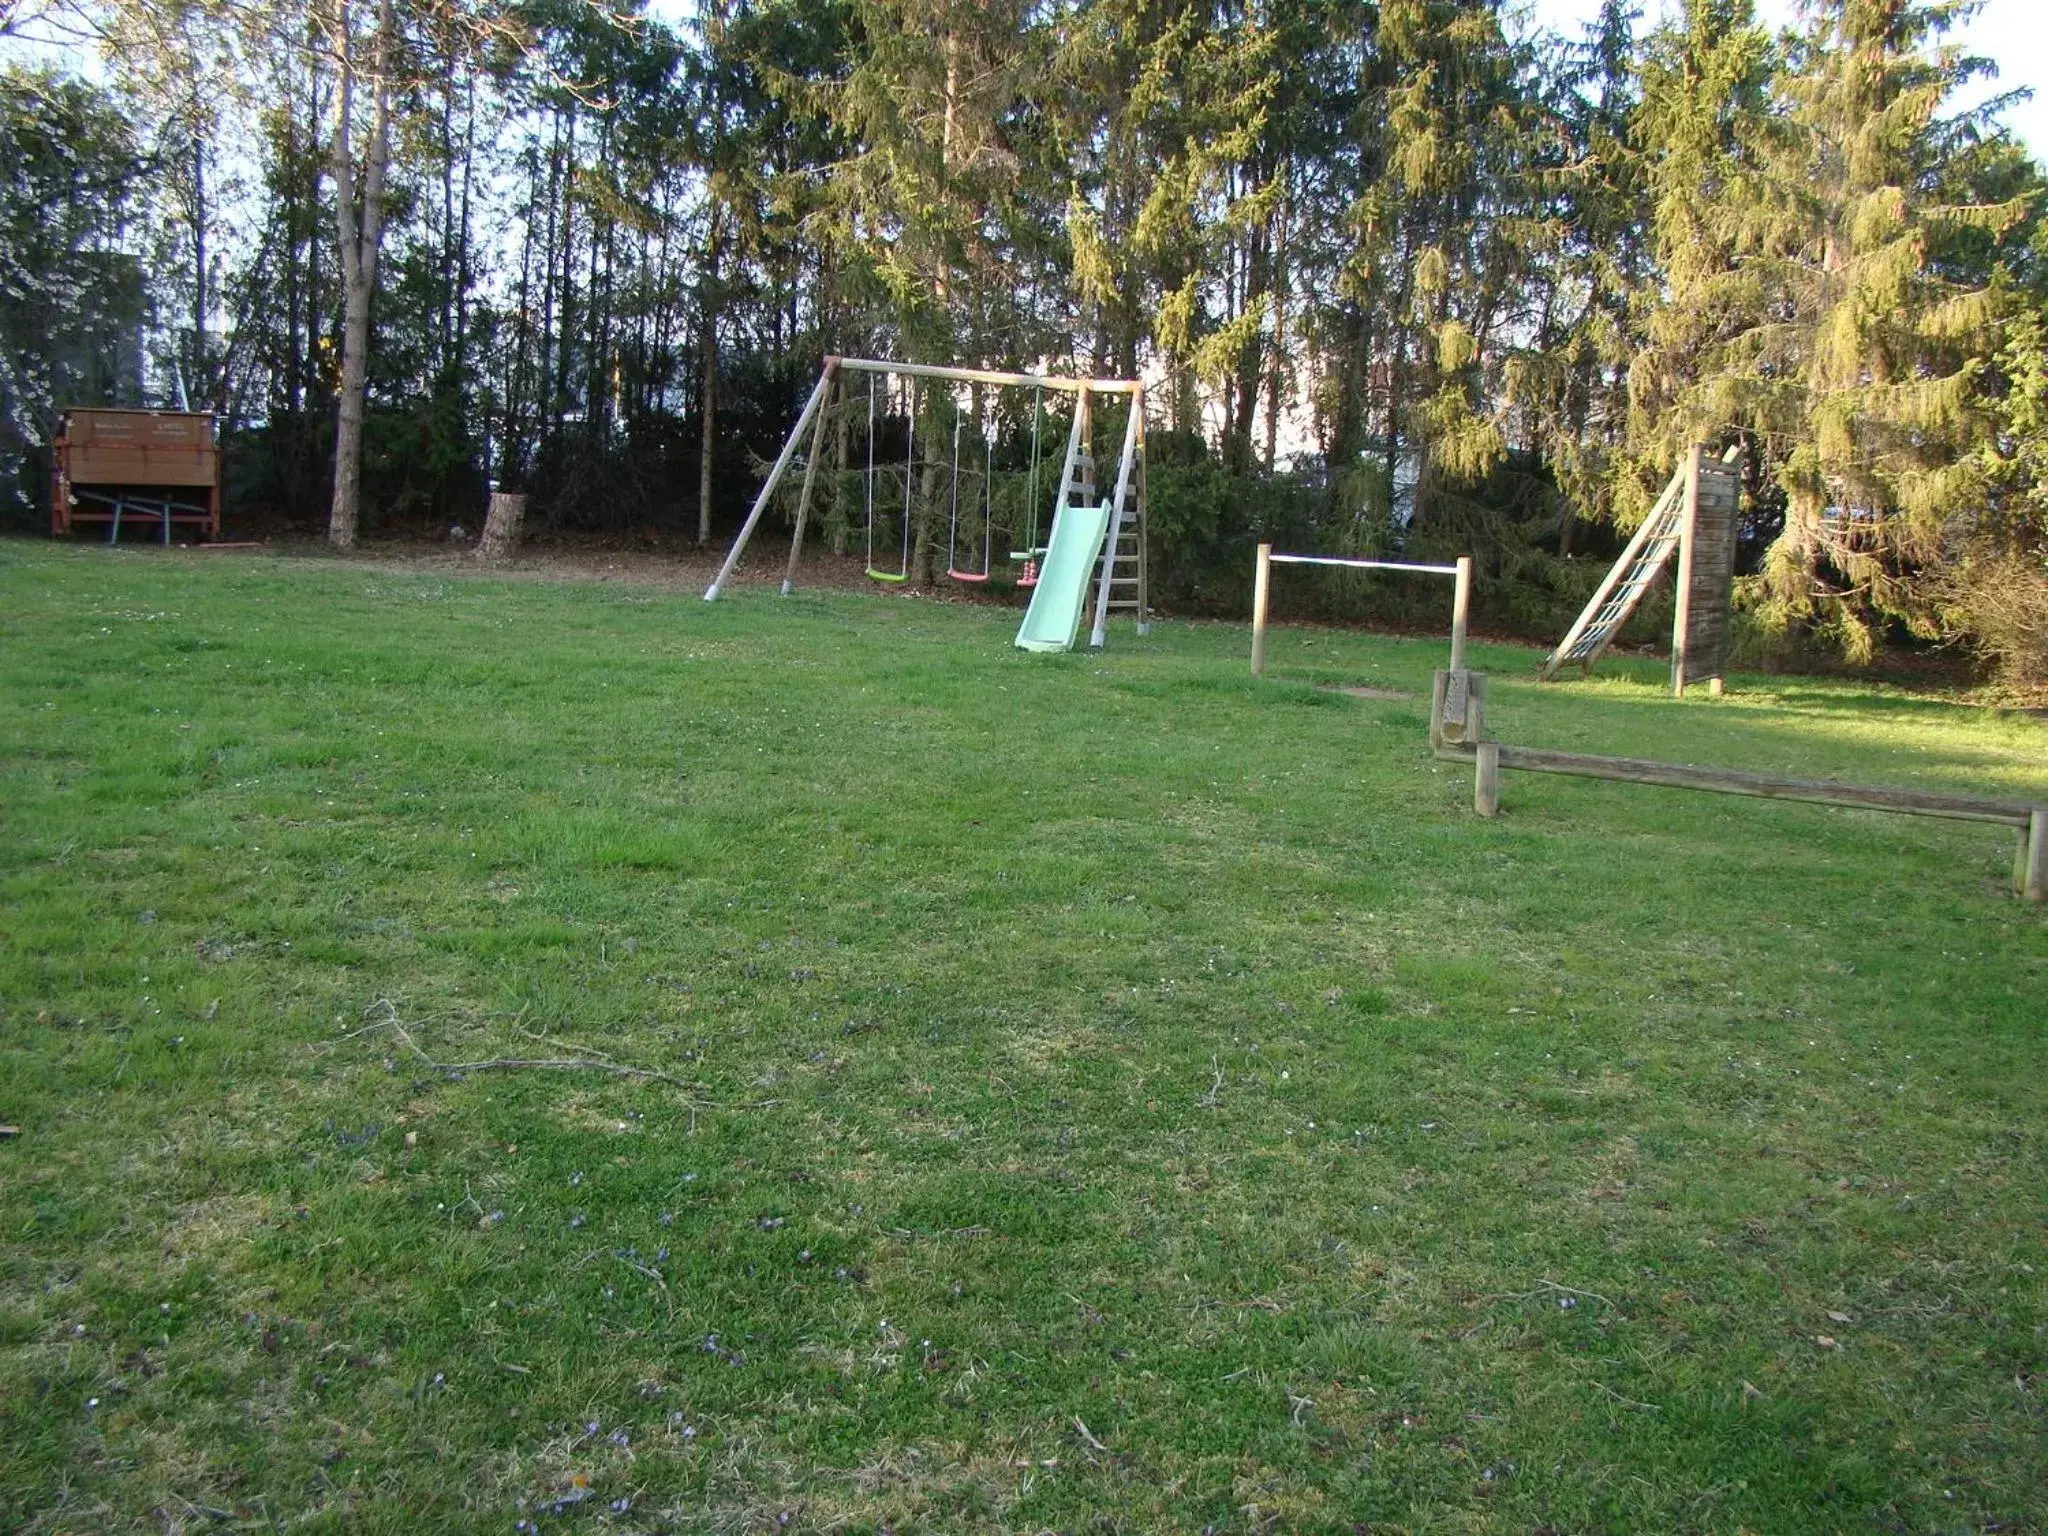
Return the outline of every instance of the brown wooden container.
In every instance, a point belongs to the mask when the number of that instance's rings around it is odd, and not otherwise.
[[[74,408],[64,413],[62,430],[53,447],[52,534],[63,537],[82,524],[107,525],[111,542],[123,526],[140,524],[170,542],[174,525],[185,525],[210,540],[220,533],[220,455],[211,414],[100,408]]]

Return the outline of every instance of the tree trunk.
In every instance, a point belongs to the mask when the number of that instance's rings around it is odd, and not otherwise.
[[[710,211],[701,310],[700,361],[702,384],[701,450],[696,544],[702,548],[710,541],[716,433],[717,360],[716,299],[719,259],[719,233],[718,206],[714,201]]]
[[[1279,422],[1283,407],[1283,392],[1288,352],[1287,326],[1289,289],[1288,254],[1288,203],[1284,196],[1276,212],[1270,282],[1273,299],[1272,360],[1267,380],[1266,420],[1264,430],[1263,461],[1266,472],[1271,473],[1275,468]]]
[[[476,550],[476,559],[483,564],[499,564],[509,558],[519,540],[527,502],[527,494],[497,491],[491,494],[486,522]]]
[[[205,133],[196,101],[194,107],[192,155],[194,265],[193,315],[193,343],[191,353],[191,394],[195,402],[212,394],[208,386],[207,319],[209,311],[206,184],[205,171]],[[217,411],[219,403],[210,402]]]
[[[329,543],[341,550],[355,545],[359,517],[363,426],[366,389],[369,316],[383,223],[384,181],[389,152],[391,0],[380,0],[373,54],[373,101],[370,133],[365,153],[360,221],[355,208],[352,118],[355,73],[346,0],[338,0],[329,27],[339,69],[331,145],[332,169],[336,182],[336,222],[343,277],[344,317],[333,492],[329,523]]]

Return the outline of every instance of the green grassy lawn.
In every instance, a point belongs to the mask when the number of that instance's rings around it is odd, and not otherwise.
[[[21,1130],[0,1145],[0,1527],[12,1531],[893,1531],[2010,1532],[2048,1529],[2048,1155],[2048,919],[2010,896],[2006,829],[1510,773],[1497,823],[1473,818],[1469,772],[1430,760],[1423,717],[1440,643],[1282,630],[1255,686],[1242,628],[1165,623],[1100,655],[1019,655],[1011,612],[887,596],[732,594],[396,575],[349,563],[77,549],[0,544],[0,1120]],[[1742,678],[1726,700],[1666,700],[1661,663],[1619,661],[1590,683],[1538,688],[1532,652],[1477,645],[1502,740],[2022,797],[2048,797],[2048,732],[2037,722],[1866,686]],[[1362,701],[1313,683],[1352,682],[1416,696]]]

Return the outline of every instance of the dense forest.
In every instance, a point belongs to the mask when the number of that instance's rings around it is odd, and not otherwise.
[[[1473,549],[1495,621],[1558,630],[1692,442],[1735,452],[1744,476],[1744,643],[1865,659],[1895,640],[1966,641],[2020,682],[2048,674],[2048,259],[2039,166],[1985,111],[1957,111],[1957,89],[1988,68],[1947,42],[1965,0],[1807,0],[1792,30],[1762,26],[1750,0],[1682,0],[1652,16],[1613,0],[1578,37],[1523,32],[1498,0],[721,0],[647,10],[634,0],[5,0],[0,101],[0,483],[20,527],[39,516],[56,411],[74,403],[146,403],[218,412],[230,450],[230,523],[317,526],[334,541],[477,525],[488,484],[524,489],[542,529],[713,541],[732,529],[828,353],[1141,377],[1150,382],[1150,492],[1162,598],[1189,608],[1237,603],[1258,537],[1329,551]]]

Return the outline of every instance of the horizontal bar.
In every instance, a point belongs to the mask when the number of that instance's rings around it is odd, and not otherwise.
[[[1345,567],[1349,568],[1390,570],[1455,576],[1459,569],[1456,565],[1437,565],[1379,561],[1274,553],[1269,558],[1272,563],[1283,563]]]
[[[1103,394],[1137,394],[1145,388],[1141,381],[1131,380],[1080,378],[1007,372],[858,358],[840,358],[835,360],[840,368],[853,372],[896,374],[993,385],[1025,385],[1075,393],[1085,390]]]
[[[2025,804],[1952,795],[1939,792],[1859,786],[1661,762],[1513,746],[1499,743],[1499,767],[1704,791],[1800,801],[1853,808],[2027,827],[2033,808]],[[1476,757],[1473,747],[1443,746],[1436,755],[1468,762]]]

